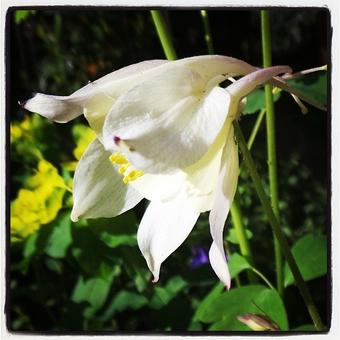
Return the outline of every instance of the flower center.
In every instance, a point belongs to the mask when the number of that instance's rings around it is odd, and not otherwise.
[[[138,169],[133,168],[132,164],[119,152],[115,152],[117,153],[112,154],[109,158],[112,163],[119,166],[118,171],[118,172],[124,176],[122,181],[126,184],[137,179],[138,178],[144,175],[144,172]]]

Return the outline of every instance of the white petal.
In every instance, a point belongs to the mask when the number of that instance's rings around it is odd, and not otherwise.
[[[138,230],[137,237],[139,247],[146,260],[148,266],[154,277],[154,282],[158,281],[161,263],[173,252],[180,246],[187,237],[196,223],[199,213],[195,212],[190,201],[186,200],[176,200],[165,203],[152,201],[148,207],[143,217]]]
[[[241,60],[234,58],[226,56],[216,55],[205,55],[203,56],[199,56],[187,58],[176,61],[178,63],[182,63],[188,66],[193,70],[199,73],[203,78],[207,79],[211,79],[219,75],[224,75],[226,78],[240,75],[244,75],[255,71],[257,68]]]
[[[208,194],[215,189],[220,171],[222,154],[228,135],[232,121],[231,119],[227,119],[224,126],[215,141],[209,149],[207,153],[196,163],[183,170],[187,175],[188,179],[192,184],[195,187],[203,194]]]
[[[201,95],[204,90],[201,86],[204,82],[198,74],[185,67],[178,67],[168,74],[160,74],[156,77],[138,85],[129,91],[116,102],[106,119],[104,124],[103,137],[105,148],[109,150],[116,150],[120,145],[116,143],[116,136],[121,140],[127,157],[134,166],[149,173],[158,173],[171,172],[178,168],[183,169],[197,162],[208,150],[213,143],[222,128],[228,113],[230,98],[226,91],[215,86],[206,96]]]
[[[122,213],[134,207],[143,197],[129,185],[125,185],[122,180],[122,176],[118,173],[109,159],[110,154],[105,150],[100,142],[96,139],[89,146],[81,158],[78,164],[74,175],[73,186],[73,195],[74,203],[71,215],[71,220],[76,221],[80,218],[88,218],[113,217]]]
[[[183,190],[185,186],[186,176],[182,171],[178,171],[173,174],[145,174],[137,179],[131,182],[130,185],[138,191],[142,196],[151,201],[157,200],[158,201],[162,201],[171,199],[176,196],[180,195]]]
[[[287,66],[275,66],[261,69],[260,69],[245,76],[228,86],[226,89],[235,100],[239,101],[243,97],[247,95],[257,87],[267,82],[272,78],[281,73],[291,72],[291,68]]]
[[[48,95],[39,93],[24,103],[24,107],[31,112],[35,112],[49,119],[60,123],[64,123],[69,121],[84,113],[84,109],[91,126],[93,119],[95,128],[99,131],[98,126],[100,121],[99,116],[103,122],[102,116],[105,116],[118,96],[128,89],[133,86],[138,79],[142,79],[146,71],[164,64],[168,61],[158,60],[150,60],[128,66],[117,71],[111,73],[97,80],[86,85],[69,96],[60,96]],[[92,119],[92,113],[94,116]]]
[[[233,127],[231,127],[227,142],[224,149],[222,159],[222,166],[220,175],[216,189],[213,206],[209,216],[210,229],[213,240],[213,242],[209,252],[209,256],[211,265],[216,274],[228,289],[230,288],[230,276],[226,261],[223,243],[223,233],[224,225],[228,215],[229,210],[235,194],[239,172],[238,151],[237,145],[235,144],[234,137]]]
[[[51,120],[61,123],[65,123],[77,117],[83,113],[82,101],[84,100],[84,97],[72,98],[69,96],[60,96],[48,95],[39,93],[34,96],[23,104],[24,108],[32,112],[35,112]]]

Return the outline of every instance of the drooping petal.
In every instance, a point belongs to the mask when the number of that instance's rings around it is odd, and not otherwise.
[[[32,112],[35,112],[51,120],[61,123],[67,122],[77,117],[85,112],[91,125],[93,120],[94,130],[99,133],[99,117],[103,121],[102,116],[105,116],[118,96],[131,87],[140,79],[144,77],[145,73],[149,70],[168,62],[164,60],[150,60],[131,65],[109,74],[97,80],[86,85],[69,96],[57,96],[38,93],[33,97],[24,103],[24,108]],[[92,113],[94,116],[92,119]]]
[[[178,199],[164,203],[156,201],[151,202],[145,212],[139,227],[137,235],[138,244],[141,251],[146,260],[148,266],[154,277],[153,283],[158,281],[161,263],[173,252],[180,246],[187,237],[196,223],[199,213],[194,210],[192,203],[188,200],[182,200]]]
[[[105,150],[100,142],[96,138],[89,146],[81,158],[78,164],[74,175],[73,184],[73,195],[74,203],[71,215],[71,220],[76,221],[80,218],[90,218],[113,217],[122,213],[134,207],[143,197],[129,185],[123,184],[122,177],[117,171],[109,159],[110,154]]]
[[[177,169],[183,169],[197,162],[208,150],[216,138],[222,127],[227,116],[230,98],[227,92],[217,86],[210,90],[208,94],[203,95],[204,83],[199,74],[186,67],[176,67],[168,74],[161,74],[138,85],[119,98],[108,115],[104,124],[103,137],[105,148],[109,150],[115,150],[123,145],[125,154],[133,165],[149,173],[169,173]],[[116,140],[117,136],[122,143],[117,144]]]
[[[226,89],[234,99],[238,101],[242,98],[246,96],[257,87],[267,82],[271,79],[279,74],[284,73],[291,72],[291,68],[288,66],[274,66],[269,68],[260,69],[245,76],[228,86]]]
[[[222,159],[222,165],[220,175],[215,193],[214,202],[209,216],[210,228],[213,241],[209,253],[210,262],[212,267],[216,274],[228,289],[230,288],[230,275],[227,265],[223,242],[223,233],[224,225],[228,215],[229,210],[235,194],[239,172],[238,151],[237,145],[235,143],[234,138],[233,125],[231,127],[227,142],[224,149]]]

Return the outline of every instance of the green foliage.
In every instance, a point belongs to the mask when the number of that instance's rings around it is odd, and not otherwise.
[[[46,243],[45,252],[48,256],[55,258],[65,258],[66,254],[68,248],[72,242],[71,227],[71,221],[68,214],[63,214],[59,219],[54,228]]]
[[[296,243],[292,246],[291,250],[303,277],[305,281],[311,280],[317,278],[321,276],[326,275],[327,271],[327,243],[326,236],[321,235],[308,234],[296,241]],[[291,272],[287,264],[285,264],[284,272],[285,274],[285,279],[284,283],[286,287],[294,283],[294,280]]]
[[[293,88],[304,94],[308,98],[315,101],[319,104],[323,106],[327,106],[327,72],[321,72],[323,73],[317,72],[319,73],[293,79],[288,81],[288,84]]]
[[[179,276],[173,276],[167,283],[164,287],[155,287],[155,293],[151,301],[150,302],[150,306],[155,309],[159,309],[165,306],[181,291],[186,287],[187,287],[187,283]]]
[[[90,305],[84,309],[83,314],[84,318],[91,318],[93,315],[103,304],[106,301],[113,278],[119,274],[120,270],[118,266],[111,268],[108,267],[103,263],[100,268],[100,276],[92,278],[85,280],[81,275],[79,278],[75,287],[71,298],[74,302],[78,303],[82,302],[86,302]]]
[[[284,305],[278,293],[274,290],[269,289],[263,286],[257,285],[250,285],[237,288],[235,288],[227,292],[223,292],[211,299],[210,303],[205,305],[204,311],[199,316],[200,321],[211,324],[209,328],[211,330],[249,330],[246,326],[240,323],[236,318],[239,315],[250,313],[264,314],[270,317],[273,321],[279,325],[281,330],[288,330],[288,324],[287,317]]]
[[[246,104],[243,110],[242,111],[243,114],[252,114],[258,111],[259,111],[265,107],[265,97],[264,90],[262,89],[257,89],[251,93],[246,97],[247,99]],[[280,97],[280,92],[276,93],[275,93],[273,97],[275,103]]]
[[[230,230],[229,228],[229,232],[226,238],[227,241],[232,243],[235,244],[239,244],[239,241],[238,241],[235,228],[231,228]],[[252,231],[248,229],[245,230],[247,239],[251,239],[253,235]]]
[[[220,296],[224,288],[223,284],[221,283],[217,283],[200,303],[197,308],[193,318],[194,321],[204,320],[204,317],[206,309],[211,305],[214,300]]]
[[[238,274],[247,269],[251,269],[252,268],[248,261],[242,256],[235,252],[230,257],[228,264],[231,277],[231,278],[235,278]]]

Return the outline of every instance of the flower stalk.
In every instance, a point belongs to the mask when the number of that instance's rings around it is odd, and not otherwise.
[[[274,103],[273,99],[272,86],[268,84],[265,87],[266,126],[267,128],[267,154],[268,160],[269,182],[271,204],[276,217],[279,221],[279,204],[278,191],[277,168],[276,142],[275,119]],[[262,50],[263,56],[263,67],[269,67],[272,65],[271,54],[271,48],[270,25],[269,14],[267,10],[262,10],[261,15]],[[278,240],[274,234],[275,269],[276,267],[276,283],[279,294],[282,296],[284,291],[283,280],[283,275],[282,254]]]
[[[255,189],[272,228],[273,232],[277,239],[293,275],[298,288],[313,322],[317,330],[321,331],[325,329],[322,323],[321,318],[306,284],[304,281],[300,271],[292,254],[287,240],[281,229],[279,222],[274,212],[263,188],[260,177],[258,173],[254,162],[249,151],[238,121],[234,121],[234,130],[238,145],[243,155],[245,163],[251,176]]]
[[[206,10],[201,10],[200,13],[202,18],[204,29],[205,39],[209,55],[210,54],[214,54],[211,32],[210,27],[208,15]]]
[[[177,56],[171,40],[169,31],[162,15],[158,10],[151,10],[151,15],[155,26],[165,54],[167,59],[170,60],[176,60]]]

